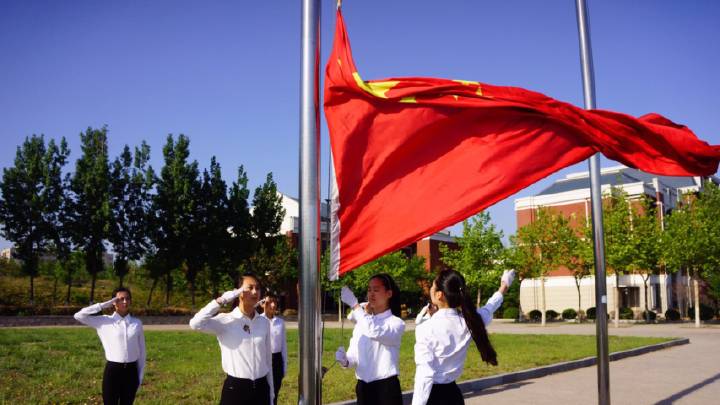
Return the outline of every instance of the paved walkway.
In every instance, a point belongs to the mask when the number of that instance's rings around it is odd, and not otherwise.
[[[616,361],[610,363],[610,399],[612,404],[630,404],[634,405],[651,404],[720,404],[720,327],[710,326],[697,329],[690,325],[674,324],[670,325],[623,325],[619,328],[609,327],[610,335],[636,336],[689,337],[690,344]],[[466,405],[495,404],[598,404],[597,379],[597,367],[589,367],[488,389],[466,398]],[[595,325],[560,325],[552,324],[545,326],[493,323],[489,331],[496,333],[579,334],[595,334]]]

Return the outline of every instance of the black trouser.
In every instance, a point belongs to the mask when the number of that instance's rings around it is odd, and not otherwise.
[[[139,378],[137,366],[137,362],[127,363],[120,363],[107,361],[104,371],[102,388],[103,396],[103,401],[105,405],[129,405],[133,404],[134,400],[139,384]]]
[[[266,376],[256,380],[244,379],[233,377],[228,375],[224,382],[221,396],[220,405],[270,405],[270,390]]]
[[[273,377],[274,399],[274,404],[277,405],[279,391],[280,389],[284,373],[284,363],[282,353],[278,352],[272,354],[272,369]]]
[[[430,395],[427,402],[427,405],[465,405],[464,399],[460,390],[456,383],[454,381],[446,384],[433,384]]]
[[[357,405],[402,405],[402,394],[399,380],[397,376],[393,376],[382,380],[378,380],[368,383],[358,379],[356,387]]]

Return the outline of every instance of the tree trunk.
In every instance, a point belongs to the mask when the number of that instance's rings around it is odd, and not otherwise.
[[[196,292],[195,284],[194,280],[190,282],[191,292],[191,306],[194,311],[195,308],[195,290]]]
[[[149,292],[148,298],[146,306],[148,307],[150,306],[153,293],[158,281],[158,277],[154,277],[156,278],[153,278],[153,283]]]
[[[91,291],[90,300],[90,304],[94,303],[94,296],[96,281],[97,273],[93,273],[92,278]]]
[[[619,327],[619,323],[620,301],[620,293],[619,278],[619,274],[616,270],[615,275],[616,280],[615,293],[615,300],[614,327],[617,328]],[[596,316],[600,316],[601,314],[597,314],[597,307],[596,309]],[[607,316],[605,313],[601,316]]]
[[[476,300],[476,308],[480,308],[481,306],[481,287],[478,287],[477,295]]]
[[[700,311],[699,288],[699,278],[697,269],[693,269],[693,287],[694,297],[695,327],[698,328],[701,326],[700,319]]]
[[[123,287],[123,285],[124,275],[120,275],[122,276],[119,276],[119,287]]]
[[[171,275],[169,272],[166,276],[166,306],[169,306],[170,302],[170,293],[172,286],[172,280]]]
[[[578,322],[582,322],[581,311],[581,295],[580,282],[582,281],[576,278],[575,277],[577,292],[578,290],[578,305],[577,318]]]
[[[524,318],[524,314],[523,314],[520,296],[521,289],[519,289],[518,300],[518,308],[519,316],[518,321],[521,322],[522,322]],[[522,278],[518,277],[518,285],[521,286],[522,282]]]
[[[546,306],[545,285],[545,281],[543,276],[541,276],[541,284],[542,304],[541,323],[542,327],[546,325]]]
[[[66,296],[65,305],[70,305],[70,301],[71,291],[72,282],[71,279],[68,279],[67,286],[67,291]]]
[[[56,302],[56,298],[58,282],[58,277],[56,276],[54,277],[53,290],[51,304],[53,306],[55,306]]]
[[[644,285],[645,308],[645,313],[646,323],[650,323],[649,309],[648,304],[648,286],[647,284],[649,280],[650,275],[648,273],[647,278],[643,277]]]
[[[342,302],[339,297],[338,300],[338,322],[342,324],[343,320],[342,313]]]
[[[34,306],[34,276],[31,275],[30,278],[30,305],[33,306]]]

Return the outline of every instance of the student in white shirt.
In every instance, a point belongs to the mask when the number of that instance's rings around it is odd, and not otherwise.
[[[432,285],[430,292],[431,302],[437,307],[437,311],[428,319],[421,322],[416,328],[415,358],[416,370],[412,405],[453,405],[464,404],[464,399],[455,381],[462,373],[470,340],[474,340],[483,361],[497,366],[497,355],[490,342],[485,326],[491,322],[493,314],[502,304],[504,294],[512,283],[515,274],[512,270],[504,272],[501,278],[501,286],[483,307],[476,309],[472,302],[472,297],[461,274],[453,270],[446,270],[439,273]]]
[[[273,295],[268,295],[263,301],[263,312],[262,316],[266,317],[270,323],[271,337],[272,367],[274,390],[274,404],[277,405],[278,395],[282,382],[287,370],[287,348],[286,329],[284,320],[277,315],[279,309],[277,297]]]
[[[389,275],[382,273],[373,276],[368,283],[368,302],[363,306],[359,305],[353,293],[346,286],[341,289],[341,300],[353,309],[352,319],[356,322],[347,353],[340,346],[336,353],[336,360],[344,367],[352,366],[356,368],[356,393],[358,405],[402,405],[402,394],[398,377],[399,369],[399,351],[405,324],[400,317],[399,290],[395,282]]]
[[[129,405],[133,403],[137,391],[142,381],[146,357],[144,335],[142,322],[129,314],[131,299],[130,289],[119,287],[113,293],[113,298],[106,302],[94,304],[82,309],[73,316],[76,320],[88,326],[95,328],[105,351],[106,363],[103,375],[102,391],[104,404],[114,404]],[[112,307],[116,309],[112,315],[92,315]]]
[[[257,277],[250,273],[244,273],[239,280],[237,289],[226,292],[220,297],[211,301],[192,318],[189,324],[192,329],[206,331],[216,335],[220,346],[222,367],[227,376],[223,385],[220,404],[255,405],[270,405],[273,401],[273,385],[270,323],[267,318],[259,315],[255,309],[261,294]],[[233,303],[239,296],[239,305],[230,312],[217,314],[221,306]]]

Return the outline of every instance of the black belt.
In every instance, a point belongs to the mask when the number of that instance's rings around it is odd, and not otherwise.
[[[112,366],[114,367],[123,368],[136,367],[137,365],[137,361],[133,362],[123,363],[119,362],[115,362],[111,361],[108,360],[107,363]]]
[[[240,383],[248,384],[252,384],[252,387],[255,388],[257,383],[258,384],[263,381],[267,381],[267,375],[262,377],[255,380],[240,378],[235,377],[228,374],[227,378],[233,381]]]

